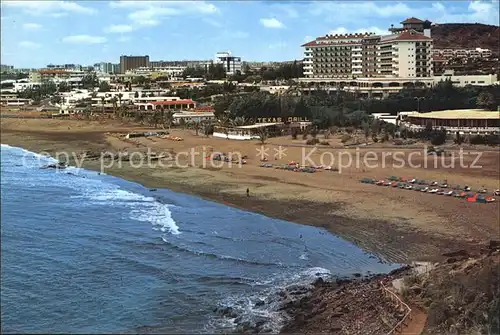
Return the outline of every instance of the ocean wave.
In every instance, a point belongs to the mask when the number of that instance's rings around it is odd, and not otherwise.
[[[158,230],[164,233],[180,234],[179,228],[172,217],[172,213],[169,209],[170,205],[158,202],[155,198],[143,195],[118,188],[112,188],[94,192],[83,195],[88,198],[92,204],[100,204],[111,205],[119,207],[124,207],[130,209],[129,216],[132,219],[141,222],[148,222],[152,224],[154,230]]]
[[[125,190],[115,185],[99,179],[91,178],[86,178],[83,183],[81,178],[65,179],[63,185],[77,191],[78,195],[71,196],[71,198],[85,200],[79,202],[78,206],[107,205],[131,208],[129,215],[131,219],[142,222],[150,222],[154,228],[166,233],[180,234],[179,228],[172,217],[168,204],[163,204],[159,202],[154,198]],[[34,167],[38,168],[46,164],[58,161],[52,157],[39,154],[20,148],[2,144],[2,150],[7,150],[13,153],[13,157],[8,160],[11,162],[19,162],[20,158],[24,167]],[[91,172],[81,168],[71,166],[58,172],[65,176],[70,175],[75,175],[83,177],[91,177]]]
[[[21,159],[22,166],[29,167],[39,167],[43,165],[57,162],[58,161],[47,153],[41,154],[42,153],[37,153],[24,149],[20,147],[16,147],[5,144],[1,144],[1,149],[10,152],[15,155],[16,160],[14,161],[18,164]]]
[[[162,237],[163,241],[168,244],[173,248],[179,251],[187,252],[193,254],[210,258],[237,262],[254,265],[265,266],[270,266],[283,267],[283,263],[279,262],[276,263],[272,262],[266,262],[250,260],[231,256],[226,255],[222,255],[204,251],[198,250],[194,250],[185,246],[176,245],[164,237]]]
[[[179,228],[176,223],[172,217],[171,213],[167,205],[156,202],[152,202],[149,206],[144,206],[147,208],[136,211],[132,211],[130,217],[135,220],[144,222],[148,222],[152,223],[153,227],[156,228],[162,232],[169,232],[175,235],[180,234]]]

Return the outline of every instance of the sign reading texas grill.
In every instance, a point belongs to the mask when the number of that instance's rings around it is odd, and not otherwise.
[[[269,123],[288,122],[288,123],[295,122],[309,122],[309,120],[307,118],[303,117],[289,117],[285,119],[286,118],[278,117],[270,117],[268,118],[257,118],[256,121],[257,119],[256,123]]]

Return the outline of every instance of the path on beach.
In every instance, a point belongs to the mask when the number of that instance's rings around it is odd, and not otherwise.
[[[411,319],[407,325],[402,327],[401,331],[397,334],[406,335],[418,335],[422,333],[426,323],[427,318],[427,314],[421,308],[413,306],[409,306],[412,310],[411,315]]]

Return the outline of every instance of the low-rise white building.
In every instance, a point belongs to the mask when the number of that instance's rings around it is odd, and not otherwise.
[[[173,114],[173,123],[177,125],[181,123],[182,122],[186,123],[193,122],[202,122],[211,121],[215,120],[215,116],[213,112],[200,112],[182,111],[184,112],[180,112]]]
[[[392,115],[389,113],[372,113],[373,118],[379,120],[396,125],[397,125],[398,117],[397,115]]]
[[[266,91],[272,94],[279,94],[283,93],[289,89],[290,87],[291,86],[280,85],[278,86],[260,86],[260,90],[262,91]]]
[[[463,87],[468,85],[479,86],[489,86],[498,83],[498,78],[496,74],[480,75],[455,75],[453,70],[447,70],[440,76],[433,76],[435,85],[440,81],[451,80],[452,84],[459,87]]]
[[[461,134],[500,134],[500,113],[497,111],[488,111],[477,109],[469,110],[455,110],[437,111],[425,113],[420,113],[416,112],[407,114],[402,117],[402,122],[408,127],[413,130],[422,130],[429,126],[436,128],[444,128],[451,133],[459,132]]]

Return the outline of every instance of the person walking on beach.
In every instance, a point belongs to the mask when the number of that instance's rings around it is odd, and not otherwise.
[[[248,189],[247,187],[246,192],[247,197],[249,197],[249,187]]]

